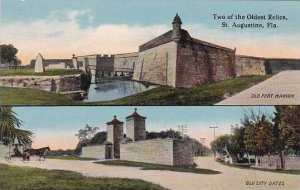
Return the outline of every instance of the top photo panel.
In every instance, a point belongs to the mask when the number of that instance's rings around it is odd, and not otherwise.
[[[0,0],[0,52],[1,56],[0,73],[0,105],[172,105],[300,105],[300,1],[212,1],[135,0]]]

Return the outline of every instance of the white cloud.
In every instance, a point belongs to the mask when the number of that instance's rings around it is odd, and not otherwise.
[[[1,39],[2,43],[10,43],[16,46],[19,50],[18,55],[25,65],[39,53],[43,54],[45,58],[70,58],[73,53],[78,55],[98,53],[107,54],[122,53],[138,51],[138,46],[163,33],[171,29],[170,25],[158,25],[146,26],[119,24],[106,24],[95,27],[81,28],[76,20],[78,17],[85,16],[88,22],[92,22],[94,18],[89,10],[70,10],[63,13],[52,12],[47,19],[35,21],[30,23],[18,22],[3,24],[0,29]],[[241,54],[254,55],[273,57],[279,57],[283,55],[291,57],[300,57],[299,48],[300,35],[289,36],[271,35],[263,39],[256,37],[250,33],[244,33],[239,35],[219,30],[215,30],[209,29],[200,24],[191,24],[184,26],[190,33],[194,37],[207,41],[232,48],[237,47],[237,53]],[[64,20],[59,18],[65,18]]]

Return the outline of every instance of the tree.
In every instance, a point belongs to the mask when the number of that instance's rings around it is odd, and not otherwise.
[[[222,135],[215,139],[215,140],[211,142],[211,148],[215,151],[219,152],[220,153],[224,152],[229,147],[230,141],[230,135],[229,135],[225,134],[227,135]]]
[[[89,140],[93,137],[94,137],[95,134],[99,128],[97,127],[91,127],[88,125],[86,125],[85,128],[79,130],[78,132],[79,133],[74,135],[78,137],[80,141],[84,141]]]
[[[11,44],[8,45],[4,44],[2,45],[0,45],[0,49],[1,61],[2,64],[8,63],[11,69],[12,68],[16,68],[19,64],[20,66],[21,62],[16,55],[18,53],[18,49],[16,48]]]
[[[17,118],[15,112],[13,112],[11,107],[4,106],[0,106],[0,141],[1,141],[6,145],[13,143],[16,139],[17,140],[19,144],[30,145],[32,142],[32,137],[33,133],[25,130],[19,129],[22,125],[22,121]]]
[[[230,136],[230,145],[228,150],[231,154],[236,156],[239,159],[241,159],[244,155],[246,152],[246,147],[244,142],[245,134],[245,127],[241,126],[242,127],[238,127],[236,124],[236,126],[232,126],[232,131],[233,135]]]
[[[274,127],[274,135],[276,142],[276,147],[275,147],[280,157],[281,163],[281,168],[283,169],[285,168],[284,159],[284,154],[288,154],[290,150],[291,151],[300,151],[300,107],[298,106],[275,106],[276,111],[274,120],[275,124]]]
[[[97,131],[99,128],[97,127],[91,127],[87,124],[85,127],[85,128],[79,130],[77,134],[74,135],[77,136],[79,140],[79,141],[75,149],[75,153],[79,154],[81,150],[82,147],[85,146],[89,145],[91,141],[97,141],[97,138],[95,138],[95,135]],[[103,136],[101,135],[100,135],[101,137]]]

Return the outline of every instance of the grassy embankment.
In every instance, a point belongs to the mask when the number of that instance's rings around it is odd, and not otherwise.
[[[127,97],[112,101],[89,103],[95,105],[204,105],[211,105],[219,102],[223,100],[224,94],[229,93],[236,92],[240,92],[252,86],[253,85],[263,81],[270,77],[270,74],[265,76],[247,76],[228,80],[205,84],[200,85],[196,85],[190,88],[175,88],[167,86],[163,86],[147,91],[140,93]]]
[[[118,166],[137,167],[140,167],[142,171],[143,170],[164,170],[180,172],[196,173],[201,174],[209,174],[211,175],[216,174],[220,174],[220,172],[212,170],[207,169],[195,168],[180,167],[174,166],[163,165],[146,163],[138,162],[127,161],[121,160],[107,160],[109,161],[94,162],[97,164],[109,165]]]
[[[141,180],[121,178],[98,178],[86,177],[78,173],[58,170],[49,170],[26,167],[9,166],[9,165],[0,164],[0,189],[11,190],[21,189],[24,190],[33,190],[31,189],[40,190],[58,189],[69,190],[77,189],[86,190],[149,190],[164,190],[166,189],[158,185],[154,184]]]
[[[196,85],[190,88],[176,88],[165,86],[163,86],[133,95],[116,100],[104,102],[83,103],[78,101],[74,101],[62,95],[51,93],[52,94],[30,89],[19,89],[0,87],[0,104],[9,105],[211,105],[219,102],[224,99],[223,97],[225,93],[240,92],[252,86],[253,85],[263,81],[270,77],[270,75],[265,76],[247,76],[243,77],[201,85]]]
[[[1,70],[0,73],[0,77],[9,76],[52,76],[67,75],[71,75],[80,74],[84,72],[82,70],[72,69],[52,69],[46,70],[46,71],[42,73],[38,73],[34,72],[34,69],[11,69],[7,70]]]
[[[269,169],[261,168],[245,166],[235,164],[231,164],[223,162],[219,160],[216,161],[224,165],[231,167],[233,167],[241,169],[248,169],[255,170],[264,171],[277,173],[290,174],[296,175],[300,175],[300,170],[283,170]]]

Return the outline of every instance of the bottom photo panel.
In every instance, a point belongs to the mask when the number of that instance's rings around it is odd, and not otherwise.
[[[300,190],[300,106],[159,106],[82,106],[34,107],[14,107],[0,106],[0,189],[10,190],[19,189],[63,189],[156,190],[168,189],[182,190],[267,189],[275,189]]]

